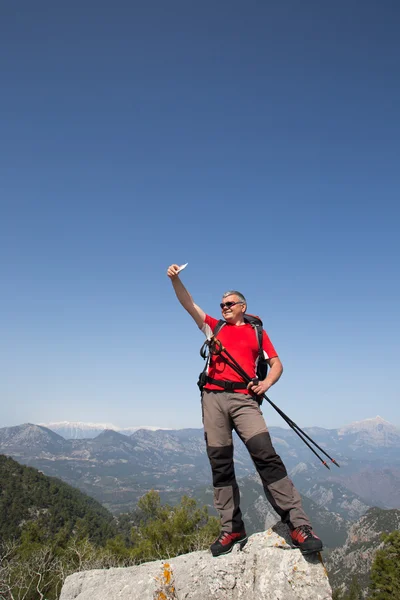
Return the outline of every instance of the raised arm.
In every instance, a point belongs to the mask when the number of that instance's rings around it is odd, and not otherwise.
[[[190,294],[181,281],[178,274],[179,266],[174,264],[168,268],[167,273],[168,276],[171,280],[175,293],[180,303],[191,316],[201,330],[206,316],[203,310],[199,306],[195,304]]]

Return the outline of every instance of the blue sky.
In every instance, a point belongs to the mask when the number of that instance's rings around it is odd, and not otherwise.
[[[396,1],[282,2],[172,2],[92,1],[61,3],[22,0],[18,3],[2,3],[0,10],[1,79],[0,258],[1,273],[0,426],[66,420],[111,422],[121,426],[201,427],[197,376],[203,365],[198,352],[203,336],[176,301],[165,270],[171,262],[190,264],[181,277],[196,301],[207,312],[218,317],[220,297],[226,289],[240,289],[248,298],[249,312],[260,315],[285,367],[284,375],[269,396],[301,426],[335,427],[379,414],[400,427],[399,337],[400,45],[400,6]],[[263,412],[269,424],[284,424],[268,405]]]

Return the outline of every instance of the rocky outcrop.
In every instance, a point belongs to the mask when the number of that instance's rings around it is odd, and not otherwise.
[[[67,578],[63,587],[60,600],[245,600],[331,600],[332,595],[326,571],[319,556],[303,557],[300,551],[291,547],[286,527],[278,525],[273,529],[252,535],[242,551],[237,547],[228,555],[215,558],[207,551],[194,552],[164,561],[156,561],[129,568],[87,571],[73,574]]]

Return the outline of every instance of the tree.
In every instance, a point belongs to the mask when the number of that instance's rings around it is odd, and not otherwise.
[[[370,600],[400,600],[400,531],[394,531],[389,534],[382,537],[384,544],[383,548],[377,551],[371,570]]]
[[[205,549],[219,533],[219,524],[217,518],[208,516],[207,507],[198,508],[194,499],[184,496],[177,506],[161,505],[159,496],[155,491],[151,491],[139,500],[138,506],[142,514],[140,525],[132,530],[133,556],[139,562],[168,558],[197,550]]]
[[[353,576],[350,586],[348,595],[343,598],[343,600],[362,600],[363,598],[361,587],[358,580],[356,576]]]
[[[0,550],[0,598],[7,600],[43,600],[47,598],[58,598],[61,587],[60,570],[60,561],[49,545],[32,544],[30,553],[28,549],[28,542],[23,542],[10,541],[2,543]]]
[[[363,598],[362,590],[357,577],[353,576],[348,592],[348,593],[343,592],[339,589],[333,590],[332,596],[332,600],[362,600]]]

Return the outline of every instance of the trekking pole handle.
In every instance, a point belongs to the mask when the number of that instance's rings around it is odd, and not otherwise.
[[[214,336],[212,336],[209,341],[209,345],[210,353],[218,355],[225,351],[227,351],[226,350],[220,341]]]

